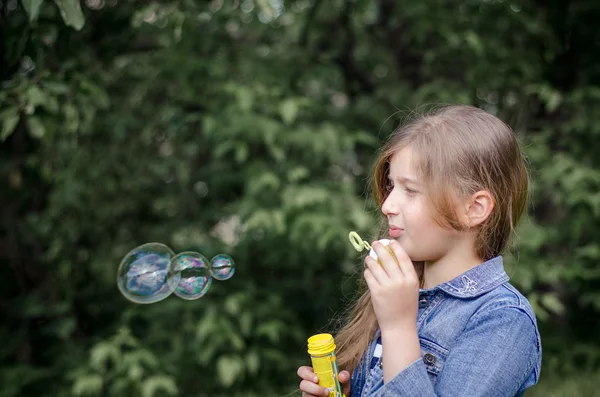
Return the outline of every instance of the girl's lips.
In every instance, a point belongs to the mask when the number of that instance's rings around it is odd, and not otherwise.
[[[401,236],[403,234],[404,230],[399,228],[389,228],[389,236],[393,238],[397,238]]]

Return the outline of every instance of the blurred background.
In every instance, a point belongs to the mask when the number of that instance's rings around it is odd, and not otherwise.
[[[374,237],[377,213],[366,187],[376,150],[396,126],[409,115],[442,104],[473,104],[500,116],[514,128],[529,158],[533,185],[529,215],[520,227],[516,250],[506,256],[508,274],[535,307],[543,339],[543,368],[540,383],[527,396],[600,396],[595,380],[600,379],[600,244],[600,1],[450,0],[170,0],[2,0],[0,8],[0,396],[224,396],[299,396],[296,368],[309,363],[305,340],[315,332],[334,332],[346,306],[353,300],[362,264],[361,255],[348,243],[348,231],[355,230],[368,239]],[[232,280],[214,283],[206,296],[193,302],[173,297],[152,305],[137,305],[126,300],[116,287],[116,269],[127,251],[150,240],[165,243],[176,252],[195,250],[210,258],[219,252],[233,255],[238,269]]]

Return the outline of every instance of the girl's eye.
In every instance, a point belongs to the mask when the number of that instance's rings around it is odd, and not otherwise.
[[[417,194],[418,192],[418,191],[410,189],[411,188],[405,188],[405,190],[407,193],[412,195],[413,194]]]

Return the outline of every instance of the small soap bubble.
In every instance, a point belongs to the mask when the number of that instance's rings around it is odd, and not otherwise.
[[[172,293],[175,287],[179,282],[180,274],[170,274],[169,269],[171,261],[175,254],[170,248],[163,244],[157,243],[148,243],[135,248],[126,255],[121,262],[118,269],[117,280],[118,287],[123,295],[128,299],[137,303],[147,304],[157,302],[166,298]]]
[[[232,257],[228,255],[224,254],[219,254],[212,258],[211,263],[211,273],[213,278],[220,281],[228,280],[230,278],[235,274],[235,264]]]
[[[204,256],[199,253],[190,251],[186,251],[179,254],[172,258],[170,271],[179,275],[179,280],[178,284],[175,288],[174,293],[179,297],[186,300],[193,300],[202,297],[209,289],[212,283],[212,278],[210,272],[210,266],[208,261]]]

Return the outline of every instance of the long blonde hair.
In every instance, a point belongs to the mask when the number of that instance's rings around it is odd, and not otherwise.
[[[485,261],[500,254],[506,247],[518,221],[526,208],[528,196],[528,175],[525,159],[510,127],[498,118],[480,109],[469,106],[448,106],[418,117],[394,132],[379,154],[372,173],[371,183],[376,202],[380,209],[389,192],[388,179],[390,157],[402,148],[410,146],[418,159],[417,168],[427,187],[428,195],[436,211],[435,218],[440,225],[457,230],[465,229],[454,210],[457,196],[466,196],[483,189],[492,193],[495,205],[489,217],[477,229],[475,248],[477,255]],[[362,278],[359,288],[360,297],[351,308],[345,324],[336,336],[338,367],[352,372],[358,364],[377,327],[377,322],[366,283]],[[422,263],[414,263],[422,282],[423,272]],[[382,225],[387,225],[386,219],[382,215]]]

